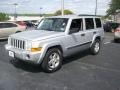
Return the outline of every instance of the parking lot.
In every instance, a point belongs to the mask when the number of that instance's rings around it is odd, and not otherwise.
[[[31,65],[27,63],[21,62],[16,60],[12,60],[8,55],[4,48],[4,45],[8,42],[6,41],[0,41],[0,90],[120,90],[120,43],[114,43],[113,40],[113,34],[111,33],[106,33],[105,35],[105,39],[103,43],[101,51],[98,55],[94,56],[89,54],[88,51],[84,51],[70,57],[64,59],[63,66],[60,70],[54,73],[48,74],[49,73],[44,73],[40,68],[40,66],[37,66]]]

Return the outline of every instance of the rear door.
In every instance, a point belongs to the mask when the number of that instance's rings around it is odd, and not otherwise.
[[[16,32],[16,29],[17,25],[12,23],[3,23],[2,34],[3,32],[3,37],[7,37],[12,34]]]
[[[3,28],[4,28],[3,23],[0,23],[0,38],[3,38],[4,37],[4,33]]]
[[[86,43],[88,43],[92,42],[92,41],[94,34],[98,33],[97,32],[95,28],[94,19],[92,18],[86,18],[84,19],[85,23],[85,29],[86,41],[85,39]]]

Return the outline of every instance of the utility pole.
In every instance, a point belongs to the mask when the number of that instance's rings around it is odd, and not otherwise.
[[[95,17],[97,14],[98,3],[97,0],[94,2],[96,3],[95,6]]]
[[[17,13],[16,9],[18,4],[16,3],[13,4],[15,9],[14,14],[14,21],[16,21],[17,17]]]
[[[40,18],[42,15],[42,7],[40,7]]]
[[[61,14],[63,17],[64,13],[64,0],[61,0]]]

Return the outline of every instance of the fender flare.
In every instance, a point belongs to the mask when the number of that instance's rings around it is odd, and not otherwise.
[[[61,46],[63,52],[64,52],[64,48],[63,45],[60,44],[60,42],[51,42],[53,43],[48,43],[43,46],[43,51],[42,51],[38,61],[38,63],[41,63],[43,60],[45,56],[45,55],[49,48],[56,46]]]
[[[101,41],[101,38],[99,34],[97,34],[93,36],[92,42],[90,46],[91,47],[94,42],[96,38],[100,38]]]

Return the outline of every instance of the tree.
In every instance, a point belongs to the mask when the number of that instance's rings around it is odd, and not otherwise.
[[[8,15],[4,13],[0,13],[0,21],[5,21],[9,19]]]
[[[73,14],[73,12],[69,10],[64,10],[64,14],[66,15]],[[56,15],[61,15],[61,10],[57,10],[54,14],[54,15],[58,16]]]
[[[116,10],[120,9],[120,0],[111,0],[109,7],[110,5],[110,7],[107,11],[107,16],[112,15],[114,15],[116,12]]]

